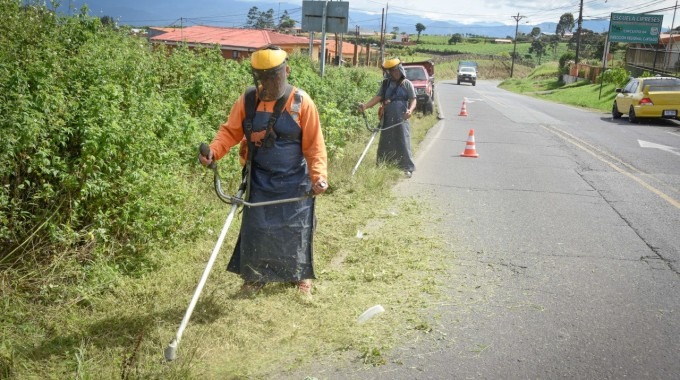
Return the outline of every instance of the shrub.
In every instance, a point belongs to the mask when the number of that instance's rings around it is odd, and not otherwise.
[[[90,255],[105,251],[113,261],[126,262],[119,267],[135,270],[133,263],[143,263],[148,252],[163,245],[193,239],[199,231],[198,224],[208,207],[197,187],[208,190],[201,179],[205,172],[196,165],[196,148],[199,142],[211,140],[220,124],[225,121],[232,104],[252,80],[248,62],[225,61],[217,48],[192,50],[187,47],[152,49],[145,40],[103,25],[98,18],[88,17],[85,6],[77,16],[62,17],[39,6],[21,6],[21,0],[0,2],[3,17],[3,37],[0,46],[0,266],[21,265],[22,261],[47,263],[56,255],[79,252],[80,260],[87,261]],[[353,72],[343,68],[328,68],[325,80],[306,56],[293,56],[291,82],[309,92],[317,103],[330,152],[338,155],[345,141],[355,135],[363,123],[352,111],[356,102],[370,98],[376,90],[381,71]],[[229,174],[222,179],[237,181],[241,173],[236,152],[232,151],[222,162],[221,168]]]
[[[623,86],[629,80],[631,73],[624,68],[620,67],[619,68],[607,69],[601,76],[601,80],[605,83],[614,84],[615,87],[619,88]]]
[[[569,63],[574,61],[575,59],[575,54],[572,52],[567,52],[560,56],[559,61],[558,59],[560,72],[562,74],[568,74],[569,72]]]

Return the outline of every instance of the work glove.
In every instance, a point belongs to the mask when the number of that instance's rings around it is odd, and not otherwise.
[[[198,157],[199,161],[202,165],[207,167],[208,166],[214,163],[214,153],[209,147],[207,144],[202,144],[199,148],[199,153]]]
[[[318,195],[321,194],[327,190],[328,186],[328,185],[325,179],[321,178],[316,181],[312,187],[312,191],[314,195]]]

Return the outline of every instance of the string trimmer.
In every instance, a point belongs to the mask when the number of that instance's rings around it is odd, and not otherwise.
[[[224,202],[232,205],[230,211],[214,248],[183,318],[174,338],[165,349],[164,353],[166,361],[171,361],[176,359],[176,352],[184,331],[187,326],[192,313],[219,252],[236,211],[240,205],[251,207],[264,206],[299,201],[312,196],[311,193],[300,197],[253,203],[247,202],[242,199],[246,186],[246,176],[239,187],[236,196],[228,196],[222,191],[221,180],[216,163],[212,162],[208,167],[213,170],[214,176],[214,187],[218,198]],[[209,156],[210,150],[207,144],[202,143],[199,148],[199,153],[205,157]]]
[[[380,127],[376,128],[372,128],[369,126],[367,118],[365,112],[362,111],[363,119],[364,117],[366,127],[372,134],[365,148],[358,161],[354,167],[351,174],[353,176],[357,171],[359,166],[367,153],[377,134],[381,131],[387,130],[397,126],[403,123],[403,121],[394,124],[387,127],[381,128]]]

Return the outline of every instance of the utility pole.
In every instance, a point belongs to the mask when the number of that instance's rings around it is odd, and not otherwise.
[[[321,48],[320,72],[323,79],[325,71],[326,51],[326,34],[327,12],[327,7],[328,1],[324,1],[323,9],[322,14],[322,22],[321,31],[322,35]]]
[[[673,50],[672,51],[672,46],[674,41],[673,32],[675,24],[674,25],[676,13],[678,6],[678,1],[676,0],[673,15],[671,26],[669,32],[669,42],[667,45],[667,49],[665,54],[666,60],[665,64],[664,65],[664,70],[667,70],[670,63],[671,54]]]
[[[360,27],[356,24],[354,47],[353,57],[352,64],[354,66],[358,66],[359,50],[359,39],[360,31],[359,33]]]
[[[379,58],[378,67],[383,62],[384,58],[384,37],[385,39],[384,33],[386,21],[386,10],[387,9],[383,8],[382,13],[381,25],[380,36],[380,54]]]
[[[511,16],[516,22],[516,27],[515,34],[513,51],[512,55],[512,59],[511,72],[510,77],[512,78],[513,77],[514,69],[515,57],[516,53],[516,49],[518,30],[518,25],[520,20],[526,17],[524,16],[520,16],[519,12],[516,16]]]
[[[576,40],[575,64],[575,65],[578,69],[579,58],[580,44],[582,28],[582,23],[583,19],[582,15],[583,11],[583,0],[580,0],[580,4],[578,22]]]

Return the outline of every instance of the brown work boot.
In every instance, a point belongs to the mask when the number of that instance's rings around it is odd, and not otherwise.
[[[312,283],[313,282],[309,279],[304,279],[306,280],[301,280],[296,283],[299,292],[304,295],[311,295]]]

